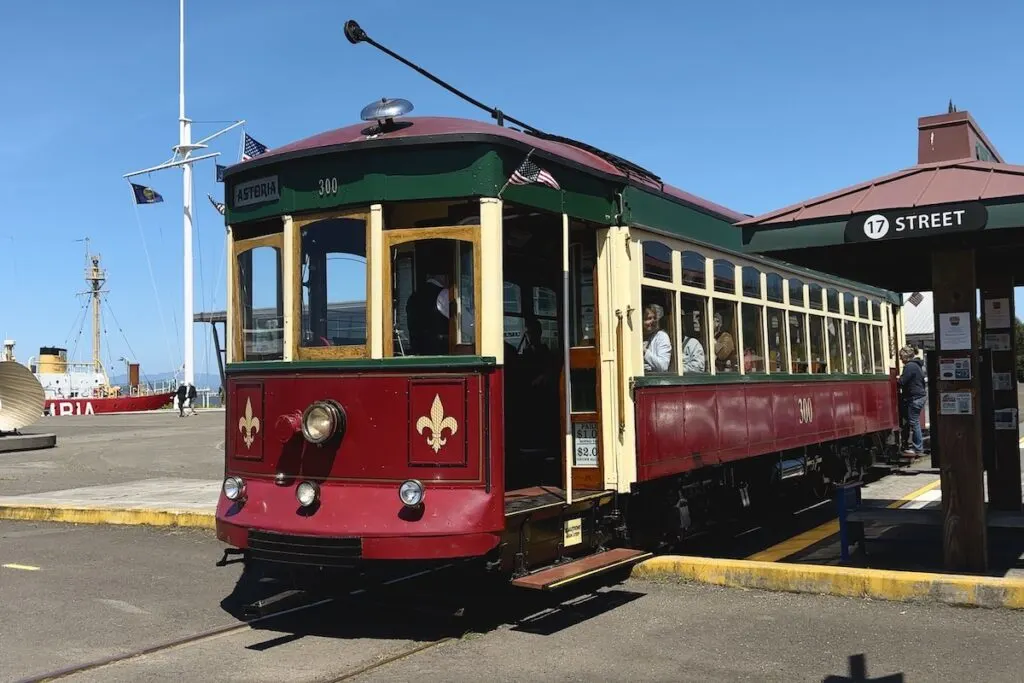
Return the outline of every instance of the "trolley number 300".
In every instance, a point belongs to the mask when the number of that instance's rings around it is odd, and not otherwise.
[[[810,397],[796,399],[798,403],[799,421],[802,424],[810,424],[813,420],[813,405]]]
[[[318,195],[321,197],[336,195],[338,191],[338,182],[336,177],[319,178],[319,188]]]

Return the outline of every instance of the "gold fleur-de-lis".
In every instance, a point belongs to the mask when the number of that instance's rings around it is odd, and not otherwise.
[[[259,418],[254,416],[252,411],[251,400],[247,396],[246,406],[244,416],[239,419],[239,429],[242,433],[247,449],[250,448],[255,439],[254,434],[259,432],[260,426],[260,422]]]
[[[444,409],[440,397],[436,394],[433,401],[429,418],[425,416],[420,417],[416,424],[417,432],[422,435],[426,428],[431,433],[427,437],[427,444],[437,453],[446,444],[446,440],[443,436],[443,431],[447,428],[450,432],[449,436],[454,435],[458,429],[458,422],[453,418],[444,416]]]

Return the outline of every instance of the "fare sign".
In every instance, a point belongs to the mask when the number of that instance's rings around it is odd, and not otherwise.
[[[986,206],[977,202],[881,211],[852,217],[847,223],[845,233],[845,242],[877,242],[905,238],[934,236],[950,233],[982,230],[986,225],[988,216]]]

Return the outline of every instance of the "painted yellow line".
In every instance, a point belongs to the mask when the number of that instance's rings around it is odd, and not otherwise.
[[[797,535],[759,552],[749,556],[745,559],[753,561],[775,562],[798,552],[839,532],[839,520],[833,520]]]
[[[1024,609],[1024,580],[1015,578],[953,575],[844,567],[677,556],[664,556],[647,560],[635,566],[631,575],[635,578],[672,578],[713,585],[789,592],[872,598],[893,601],[933,601],[956,605]]]
[[[941,479],[938,479],[928,484],[923,486],[900,499],[889,504],[886,507],[892,509],[901,507],[915,500],[922,495],[940,486],[941,484]]]
[[[832,520],[819,526],[792,537],[768,548],[748,556],[746,560],[752,561],[775,562],[801,551],[831,536],[839,533],[839,520]],[[920,488],[887,506],[889,508],[896,508],[908,503],[925,493],[940,485],[940,479]]]
[[[35,566],[11,563],[1,565],[3,568],[14,569],[28,571],[39,571],[41,567]]]
[[[0,520],[43,521],[83,524],[144,525],[164,527],[177,527],[215,529],[215,516],[213,512],[207,513],[137,509],[79,508],[55,506],[30,506],[0,505]]]
[[[1019,440],[1019,444],[1020,446],[1024,446],[1024,437],[1021,437]]]

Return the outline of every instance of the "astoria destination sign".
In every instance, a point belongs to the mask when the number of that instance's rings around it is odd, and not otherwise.
[[[845,242],[873,242],[904,238],[934,236],[948,233],[974,231],[984,229],[988,216],[986,207],[978,202],[881,211],[855,216],[847,222],[845,233]]]
[[[260,178],[235,185],[232,195],[233,199],[232,208],[238,208],[258,204],[277,201],[279,197],[278,177],[274,176]]]

